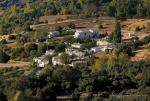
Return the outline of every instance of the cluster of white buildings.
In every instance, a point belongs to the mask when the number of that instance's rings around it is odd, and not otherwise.
[[[47,66],[50,62],[50,60],[46,57],[49,55],[53,55],[54,53],[54,51],[52,50],[47,50],[45,54],[39,57],[37,57],[33,58],[33,62],[36,64],[37,64],[38,67],[43,67]]]
[[[94,38],[99,38],[102,33],[100,32],[95,31],[91,29],[87,30],[84,30],[86,31],[80,30],[76,30],[74,35],[72,36],[75,38],[81,39],[82,40]],[[47,36],[47,38],[51,39],[52,38],[57,37],[62,34],[58,31],[52,31],[54,32],[49,32]]]
[[[108,42],[104,40],[97,40],[97,41],[96,45],[97,43],[97,47],[95,47],[91,48],[91,51],[95,53],[96,53],[100,51],[106,52],[111,51],[112,51],[114,47],[113,44]]]
[[[73,36],[75,38],[81,39],[82,40],[94,38],[99,38],[101,33],[99,32],[94,31],[90,29],[90,30],[87,31],[77,30]]]
[[[112,44],[104,40],[98,40],[98,39],[102,33],[96,32],[92,30],[85,31],[81,31],[77,30],[73,36],[74,38],[78,38],[82,40],[88,39],[92,39],[94,38],[97,42],[97,47],[93,47],[89,50],[83,50],[81,51],[82,44],[78,43],[71,44],[70,47],[69,47],[65,49],[65,53],[69,58],[69,64],[67,65],[74,66],[78,64],[82,64],[87,65],[87,61],[85,61],[86,58],[98,52],[102,51],[107,52],[105,51],[113,50],[113,48]],[[42,57],[37,57],[33,59],[33,62],[37,64],[38,67],[44,67],[51,63],[54,65],[66,65],[62,63],[60,58],[62,54],[63,53],[60,53],[56,56],[55,56],[51,58],[53,59],[49,60],[45,57],[48,55],[52,55],[51,56],[54,54],[54,50],[49,50],[51,51],[46,51],[45,55],[40,56]],[[61,34],[57,31],[53,31],[55,32],[48,32],[50,33],[46,36],[49,38],[53,38],[58,36]]]
[[[38,67],[44,67],[48,65],[49,64],[49,60],[45,58],[47,57],[43,55],[44,56],[34,58],[33,61],[33,62],[37,64]]]

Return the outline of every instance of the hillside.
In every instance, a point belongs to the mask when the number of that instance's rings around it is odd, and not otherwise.
[[[150,101],[150,22],[150,0],[0,0],[0,101]]]

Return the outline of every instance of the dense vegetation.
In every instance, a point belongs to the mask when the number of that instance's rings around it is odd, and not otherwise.
[[[22,31],[22,30],[26,31],[30,31],[29,25],[38,22],[38,17],[40,16],[47,15],[66,14],[80,15],[80,17],[101,16],[112,16],[117,18],[118,19],[136,17],[140,17],[149,18],[150,16],[150,4],[149,0],[71,0],[73,1],[67,0],[56,0],[58,1],[50,0],[43,0],[45,1],[37,0],[27,0],[29,1],[24,4],[26,5],[20,6],[16,5],[12,5],[9,10],[8,9],[6,10],[7,12],[2,15],[4,16],[0,17],[0,34],[8,34],[14,32]]]
[[[145,94],[149,94],[150,84],[150,78],[149,74],[150,70],[150,62],[148,59],[147,61],[143,61],[137,62],[134,63],[129,61],[122,64],[121,61],[115,63],[112,67],[106,66],[100,69],[96,69],[96,71],[94,71],[94,67],[90,68],[85,66],[81,66],[81,65],[74,68],[71,68],[67,66],[57,66],[53,68],[52,66],[49,66],[40,70],[38,73],[39,69],[35,70],[32,72],[27,76],[24,75],[20,76],[16,76],[20,72],[16,72],[8,78],[7,76],[1,76],[0,81],[0,93],[2,97],[0,97],[0,101],[2,98],[6,98],[12,101],[47,101],[51,100],[54,101],[56,100],[56,96],[67,95],[72,95],[75,100],[79,101],[80,94],[84,93],[88,95],[80,100],[82,101],[87,101],[86,99],[88,99],[88,101],[99,101],[98,99],[103,98],[108,98],[109,95],[114,94]],[[5,72],[9,72],[9,70],[5,70],[1,71],[1,75],[5,71]],[[1,100],[4,101],[6,100]]]

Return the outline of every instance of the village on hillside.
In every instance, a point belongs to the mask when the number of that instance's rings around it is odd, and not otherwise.
[[[150,22],[150,0],[0,0],[0,101],[150,101]]]
[[[33,64],[37,66],[38,67],[44,67],[51,64],[55,66],[56,65],[65,65],[74,66],[80,64],[84,65],[88,65],[88,61],[85,61],[93,57],[98,57],[98,54],[103,52],[108,54],[112,54],[117,50],[118,46],[122,46],[131,41],[135,41],[144,39],[144,37],[149,37],[149,31],[145,32],[146,31],[142,29],[138,31],[137,30],[138,26],[140,28],[141,26],[135,23],[135,25],[131,22],[137,21],[142,22],[146,27],[146,24],[150,22],[149,20],[134,20],[121,21],[121,25],[122,29],[121,31],[122,39],[122,44],[113,44],[115,43],[109,41],[109,38],[110,34],[116,29],[112,27],[115,26],[116,21],[110,18],[101,18],[100,20],[96,20],[101,22],[101,24],[99,24],[93,20],[89,19],[89,21],[75,20],[71,21],[66,19],[63,15],[62,18],[63,20],[58,22],[52,23],[52,22],[52,20],[47,20],[50,18],[42,18],[38,21],[43,21],[43,24],[36,25],[30,27],[36,30],[43,28],[45,31],[46,29],[44,28],[50,28],[45,34],[35,33],[32,36],[36,37],[38,39],[27,39],[30,41],[26,43],[29,44],[34,44],[38,45],[42,43],[46,43],[47,45],[46,45],[45,49],[41,55],[37,57],[37,56],[33,57],[32,62],[28,63],[30,61],[22,63],[21,60],[19,65],[19,61],[16,61],[16,66],[28,66]],[[1,40],[8,40],[7,46],[10,47],[14,47],[18,44],[9,38],[18,36],[17,32],[12,34],[1,36]],[[52,41],[57,43],[60,39],[63,45],[59,47],[65,48],[61,51],[57,52],[55,46],[47,44],[48,43]],[[136,55],[131,58],[133,61],[137,61],[139,59],[145,58],[149,56],[149,53],[145,53],[148,56],[146,56],[135,57],[139,55],[138,54],[137,52]],[[61,16],[52,16],[51,19],[55,20],[61,19]],[[26,33],[22,38],[26,38],[30,37],[27,32],[21,32],[23,33],[21,34]],[[50,23],[46,24],[45,22],[46,20],[50,21]],[[12,63],[15,67],[15,61],[12,61]],[[8,66],[4,64],[3,64],[0,65],[4,66]],[[11,61],[8,65],[11,65]],[[53,18],[57,18],[58,19],[53,19]],[[141,51],[139,51],[139,54],[140,54]],[[89,40],[89,43],[88,41],[84,40]],[[143,50],[143,52],[145,52],[145,50]],[[51,59],[49,58],[47,57],[51,57]],[[108,22],[110,21],[111,23]],[[89,25],[91,24],[92,26]],[[36,27],[39,26],[41,27]]]

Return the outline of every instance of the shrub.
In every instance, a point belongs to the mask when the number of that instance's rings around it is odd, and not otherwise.
[[[76,25],[74,23],[70,23],[68,26],[69,28],[74,29],[76,28]]]
[[[0,44],[7,44],[7,41],[4,39],[0,41]]]
[[[0,63],[5,63],[9,61],[10,60],[10,56],[6,54],[6,53],[1,50],[0,51]]]
[[[37,50],[38,48],[38,46],[36,44],[32,43],[25,45],[25,48],[26,52],[30,53],[31,50]]]
[[[9,35],[8,39],[11,40],[15,40],[16,38],[16,36],[14,35]]]

